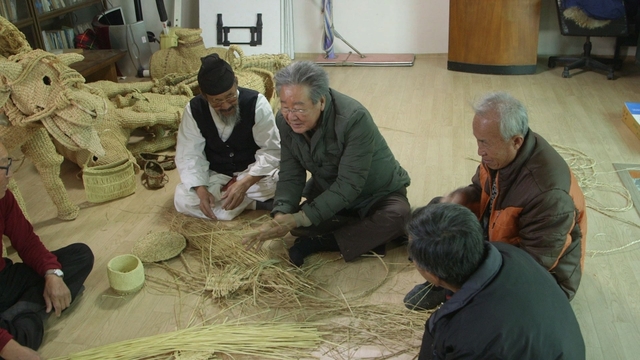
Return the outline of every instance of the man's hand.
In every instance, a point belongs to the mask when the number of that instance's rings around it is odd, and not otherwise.
[[[199,207],[203,214],[209,218],[214,220],[218,220],[217,219],[212,210],[215,205],[215,199],[213,195],[209,192],[206,186],[198,186],[195,190],[198,197],[199,197],[200,201]]]
[[[56,316],[60,316],[61,312],[69,306],[71,302],[71,295],[69,290],[62,278],[52,274],[48,275],[45,275],[45,280],[44,297],[46,305],[46,312],[48,313],[55,309]]]
[[[40,360],[42,359],[37,352],[27,347],[21,345],[16,341],[12,339],[0,350],[0,357],[6,360]]]
[[[237,180],[232,183],[228,185],[224,193],[222,194],[221,199],[224,201],[222,207],[223,209],[228,211],[234,209],[240,205],[244,199],[249,188],[259,181],[264,176],[256,176],[248,175],[239,180]]]
[[[255,247],[256,252],[262,248],[264,241],[285,236],[289,231],[297,227],[296,220],[292,214],[281,214],[279,213],[270,221],[260,226],[255,233],[253,232],[244,236],[242,242],[246,246],[246,250],[250,250]]]
[[[252,184],[250,184],[249,177],[246,177],[241,180],[238,180],[234,182],[227,187],[225,192],[222,194],[221,198],[223,201],[222,209],[229,211],[234,209],[241,204],[244,199],[246,195],[246,192]]]

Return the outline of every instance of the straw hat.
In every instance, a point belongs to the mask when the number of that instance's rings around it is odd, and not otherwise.
[[[150,233],[138,241],[132,248],[132,252],[144,262],[157,262],[167,260],[179,255],[186,246],[186,238],[177,232],[167,231],[162,232],[158,232]]]

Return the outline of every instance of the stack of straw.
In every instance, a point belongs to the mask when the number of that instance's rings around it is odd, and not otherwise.
[[[214,354],[243,355],[264,359],[296,359],[307,357],[321,342],[322,335],[313,324],[281,323],[254,323],[252,324],[222,324],[189,328],[179,331],[115,343],[99,347],[67,356],[54,359],[55,360],[69,360],[73,359],[92,360],[127,359],[164,359],[176,352],[193,352]]]

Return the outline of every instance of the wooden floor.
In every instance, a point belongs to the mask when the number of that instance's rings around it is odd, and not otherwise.
[[[603,173],[598,180],[611,185],[621,185],[618,175],[614,173],[612,163],[640,163],[640,142],[621,121],[624,101],[640,102],[640,70],[629,63],[615,81],[608,81],[603,73],[583,72],[566,79],[561,77],[562,68],[546,69],[546,59],[541,59],[535,76],[496,76],[461,73],[446,70],[446,55],[418,56],[413,67],[383,68],[351,67],[328,68],[332,87],[357,99],[368,108],[400,163],[407,169],[412,179],[408,197],[413,207],[423,205],[432,198],[469,183],[477,165],[476,145],[471,130],[472,109],[469,104],[488,91],[509,91],[529,108],[530,127],[551,142],[578,149],[597,161],[596,170]],[[36,231],[51,250],[76,241],[88,243],[96,255],[95,269],[87,280],[85,293],[61,319],[50,318],[41,354],[47,357],[59,356],[117,341],[172,331],[184,325],[178,319],[176,298],[145,289],[133,296],[117,297],[109,290],[105,265],[114,256],[129,252],[135,241],[151,231],[168,230],[164,215],[172,206],[172,193],[179,178],[176,170],[169,172],[170,183],[160,190],[150,191],[140,185],[133,196],[97,206],[86,202],[81,180],[75,178],[79,168],[71,163],[63,163],[62,176],[73,201],[83,207],[78,218],[69,222],[57,220],[55,208],[45,192],[33,166],[27,161],[15,174]],[[620,251],[588,257],[580,288],[572,303],[586,342],[588,359],[635,359],[640,352],[640,243]],[[589,210],[588,250],[605,250],[620,247],[640,237],[640,230]],[[376,262],[361,260],[343,266],[342,275],[333,279],[346,289],[360,282],[372,281],[381,273]],[[422,278],[409,268],[397,275],[391,283],[372,295],[373,301],[400,302],[407,291]],[[603,191],[593,191],[589,196],[612,208],[625,203],[619,196]],[[384,260],[391,263],[406,263],[406,250],[401,247],[392,250]],[[630,210],[619,216],[640,224],[637,212]]]

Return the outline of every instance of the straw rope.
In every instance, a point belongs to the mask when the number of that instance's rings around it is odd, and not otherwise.
[[[585,153],[577,149],[556,144],[551,144],[566,160],[573,172],[585,196],[586,203],[588,208],[601,214],[609,218],[623,223],[630,226],[640,229],[640,223],[628,220],[614,214],[628,211],[634,208],[634,204],[629,190],[621,184],[613,184],[610,182],[599,181],[599,176],[607,174],[618,173],[618,171],[602,172],[596,170],[596,161]],[[623,199],[623,206],[618,207],[605,205],[595,197],[598,192],[608,192],[616,195]],[[603,250],[586,250],[586,253],[593,256],[601,254],[609,254],[621,251],[634,245],[640,243],[640,238],[621,246]],[[604,234],[596,234],[595,239],[604,236]]]

